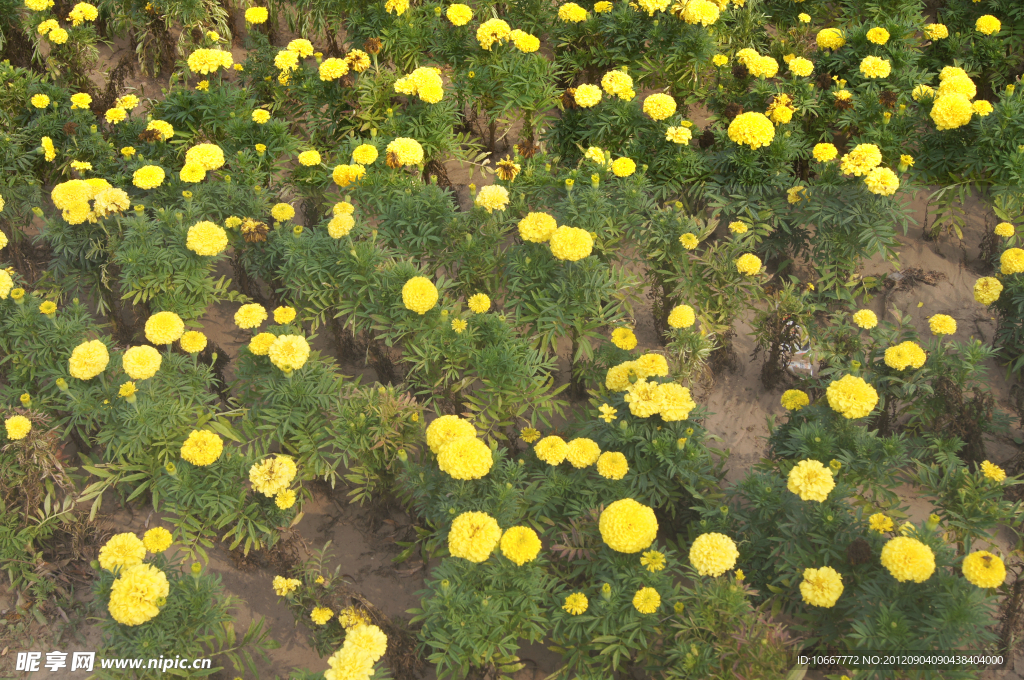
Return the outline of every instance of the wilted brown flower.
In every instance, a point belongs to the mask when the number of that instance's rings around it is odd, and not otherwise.
[[[248,242],[261,242],[266,240],[268,231],[268,226],[264,223],[256,221],[250,218],[246,218],[241,225],[240,230],[244,239]]]
[[[364,43],[364,48],[367,53],[371,55],[375,55],[379,53],[383,44],[379,38],[370,38]]]
[[[499,178],[504,181],[513,181],[519,173],[521,169],[521,166],[513,161],[510,156],[505,158],[497,163],[496,173]]]

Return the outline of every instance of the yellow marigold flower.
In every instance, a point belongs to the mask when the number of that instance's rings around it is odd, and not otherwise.
[[[620,452],[609,451],[602,453],[598,459],[596,467],[599,475],[607,479],[614,480],[621,480],[627,473],[629,469],[628,462],[624,455]]]
[[[320,80],[326,82],[332,82],[345,76],[349,71],[349,65],[347,61],[342,58],[331,57],[322,61],[319,66],[318,73]]]
[[[568,454],[568,444],[561,437],[555,436],[545,437],[535,444],[534,449],[535,453],[539,459],[551,465],[557,465],[565,460]]]
[[[220,458],[223,450],[223,441],[219,435],[205,430],[193,430],[181,447],[180,454],[183,459],[197,466],[208,466]]]
[[[505,21],[492,18],[482,23],[477,32],[476,37],[482,49],[489,51],[495,42],[499,43],[508,38],[511,31],[510,27]]]
[[[279,576],[275,576],[273,580],[272,585],[276,595],[283,597],[291,593],[301,585],[301,581],[297,579],[292,579]]]
[[[820,143],[815,145],[812,151],[812,154],[815,159],[820,162],[827,162],[836,158],[838,154],[837,148],[832,143]]]
[[[990,305],[998,299],[1003,289],[1002,283],[992,277],[982,277],[976,281],[973,290],[973,294],[976,301],[985,305]]]
[[[539,50],[540,45],[540,41],[537,37],[517,29],[510,32],[509,37],[517,49],[523,53],[533,53]],[[622,97],[625,99],[630,99],[633,97]]]
[[[166,141],[172,138],[175,133],[172,125],[162,120],[154,120],[149,122],[146,129],[156,131],[160,137],[161,141]]]
[[[143,189],[152,189],[158,187],[163,183],[165,176],[165,172],[161,167],[149,165],[136,170],[133,175],[133,184],[137,187]]]
[[[557,223],[553,217],[545,213],[538,213],[530,212],[519,222],[518,227],[520,237],[525,241],[540,243],[548,241],[557,228]]]
[[[798,20],[802,23],[810,23],[811,19],[810,15],[806,13],[802,13],[798,14]]]
[[[23,439],[28,435],[32,428],[32,424],[30,420],[24,416],[16,415],[5,420],[5,428],[8,439],[13,440],[19,440]]]
[[[973,584],[981,588],[996,588],[1003,584],[1006,576],[1006,570],[1003,561],[997,556],[987,551],[975,551],[963,559],[962,571],[966,579]]]
[[[68,21],[71,21],[73,26],[79,26],[85,21],[94,21],[98,16],[98,9],[91,4],[83,2],[78,2],[72,9],[67,18]]]
[[[949,34],[946,26],[942,24],[926,24],[924,27],[924,34],[927,39],[932,40],[946,39]]]
[[[463,558],[475,563],[481,563],[487,559],[499,542],[502,532],[496,520],[484,512],[464,512],[455,519],[450,530],[448,540],[449,551],[452,556]]]
[[[133,397],[136,394],[137,390],[135,383],[131,381],[127,381],[120,386],[118,393],[120,397],[125,398]]]
[[[791,72],[798,76],[805,77],[809,76],[813,73],[814,65],[811,61],[802,57],[797,57],[789,61],[788,67]]]
[[[221,253],[226,248],[228,241],[225,230],[219,226],[209,221],[201,221],[190,227],[187,236],[186,247],[200,256],[215,256]]]
[[[454,26],[462,26],[466,24],[472,19],[473,15],[472,9],[468,6],[463,4],[451,4],[446,11],[446,16]]]
[[[485,313],[490,309],[491,301],[487,295],[482,293],[477,293],[469,298],[467,303],[469,307],[474,313],[481,314]]]
[[[846,375],[841,378],[830,383],[827,389],[827,397],[829,405],[832,409],[850,420],[867,416],[878,403],[878,395],[874,387],[858,376]]]
[[[504,210],[508,204],[509,196],[507,189],[499,185],[489,185],[481,188],[475,198],[475,205],[485,208],[490,215],[495,210]]]
[[[903,582],[910,581],[921,584],[931,576],[935,569],[934,553],[928,546],[913,538],[901,536],[889,540],[883,548],[881,554],[881,562],[897,581]]]
[[[101,568],[110,571],[115,572],[126,567],[131,567],[142,563],[146,554],[146,548],[143,542],[133,533],[128,532],[114,535],[100,549],[98,559]]]
[[[729,224],[728,228],[731,233],[740,234],[746,233],[748,230],[748,226],[744,222],[738,221],[734,221]]]
[[[455,479],[466,480],[480,479],[490,471],[493,463],[493,457],[490,448],[482,441],[474,436],[466,436],[451,440],[440,446],[437,460],[439,469]]]
[[[308,150],[298,154],[298,160],[301,165],[309,167],[319,165],[321,161],[321,158],[319,152],[315,150]]]
[[[566,457],[572,466],[578,469],[588,467],[597,461],[601,453],[598,444],[592,440],[585,438],[575,438],[567,444]]]
[[[885,352],[884,360],[887,366],[896,370],[902,371],[909,367],[916,369],[920,368],[925,363],[926,355],[923,349],[916,343],[912,341],[906,341],[897,345],[887,348]]]
[[[804,601],[813,606],[828,608],[832,608],[843,592],[844,588],[841,575],[831,567],[826,566],[819,569],[808,568],[803,571],[803,580],[800,584],[800,591]]]
[[[371,60],[369,54],[361,50],[355,49],[357,50],[351,50],[346,56],[346,60],[349,64],[351,69],[359,73],[364,72],[371,64]]]
[[[561,226],[554,231],[549,240],[552,254],[555,258],[565,261],[578,261],[590,255],[593,247],[593,238],[589,232],[583,229],[566,226]]]
[[[637,611],[643,614],[651,614],[657,611],[661,603],[661,599],[659,594],[654,588],[648,587],[644,587],[637,591],[632,602]]]
[[[331,237],[335,239],[339,239],[349,234],[351,230],[355,225],[355,221],[351,214],[342,213],[333,217],[328,224],[328,232]]]
[[[128,146],[120,148],[120,152],[125,158],[129,158],[133,157],[136,153],[136,149],[133,147]]]
[[[641,378],[639,369],[635,361],[628,361],[609,369],[606,375],[606,388],[615,392],[627,390],[630,386],[630,377]]]
[[[687,250],[694,250],[699,244],[697,237],[691,233],[687,233],[680,236],[679,239],[680,244]]]
[[[633,364],[639,376],[643,378],[652,377],[663,377],[668,375],[668,368],[667,361],[664,356],[658,354],[651,353],[642,355]]]
[[[295,211],[294,207],[286,203],[276,203],[271,210],[271,216],[279,222],[290,220],[295,216]]]
[[[871,530],[880,533],[892,532],[894,529],[894,524],[892,519],[882,513],[874,513],[869,518],[869,525]]]
[[[658,529],[658,524],[652,509],[630,498],[625,498],[612,503],[602,511],[599,521],[599,529],[603,540],[609,547],[618,552],[629,553],[637,553],[649,547],[656,537]]]
[[[104,343],[98,340],[93,340],[79,344],[73,351],[69,361],[69,371],[72,377],[82,380],[88,380],[100,374],[107,366],[109,359],[108,350]]]
[[[324,625],[333,618],[333,612],[330,608],[322,607],[315,607],[311,612],[310,617],[313,622],[318,625]]]
[[[114,620],[123,625],[134,626],[145,623],[160,613],[160,603],[164,603],[169,592],[169,584],[164,573],[150,564],[137,564],[126,569],[112,584],[108,610]]]
[[[978,32],[987,35],[991,35],[1000,31],[1001,29],[1001,21],[992,15],[983,15],[977,19],[975,27]]]
[[[994,109],[990,102],[983,100],[977,100],[972,103],[972,111],[980,117],[985,117],[992,113]]]
[[[751,76],[763,78],[772,78],[777,75],[779,68],[778,62],[773,58],[769,56],[760,56],[749,61],[747,66]]]
[[[866,175],[869,171],[877,167],[881,162],[882,158],[880,149],[875,144],[858,144],[852,151],[842,157],[840,166],[843,173],[858,176]]]
[[[534,530],[527,527],[518,526],[512,527],[505,531],[500,540],[500,548],[503,555],[518,566],[534,560],[539,553],[541,546],[541,541]]]
[[[872,310],[863,309],[853,314],[852,317],[853,322],[862,329],[871,329],[877,326],[878,322],[876,314]]]
[[[952,71],[944,77],[940,76],[940,84],[937,93],[939,97],[950,94],[957,94],[965,96],[969,99],[973,99],[977,93],[977,87],[968,75],[958,68],[957,71]]]
[[[193,354],[201,352],[206,347],[208,340],[206,336],[202,332],[196,331],[188,331],[183,334],[180,339],[180,344],[183,350]]]
[[[468,322],[462,319],[453,319],[451,323],[451,328],[455,333],[460,334],[465,331],[468,326]]]
[[[687,23],[693,25],[700,24],[705,27],[714,24],[718,19],[720,15],[720,10],[719,5],[708,0],[681,0],[673,6],[673,12]]]
[[[763,114],[756,112],[748,112],[737,115],[730,124],[728,130],[728,137],[737,144],[746,145],[753,149],[765,147],[771,144],[775,133],[774,127],[769,119]]]
[[[399,137],[389,143],[386,149],[389,159],[389,166],[394,167],[417,165],[423,162],[424,155],[422,146],[415,139]],[[390,160],[393,153],[396,164],[393,166]]]
[[[675,113],[677,109],[677,105],[674,99],[669,95],[662,93],[655,93],[645,98],[643,105],[643,112],[654,120],[659,121],[667,119]]]
[[[743,254],[735,262],[738,271],[747,276],[751,276],[755,275],[761,270],[762,264],[761,260],[756,256],[752,254]]]
[[[615,160],[611,165],[611,169],[614,175],[621,178],[631,176],[636,170],[636,163],[631,159],[623,157]]]
[[[617,328],[612,332],[611,339],[612,343],[617,347],[624,350],[631,350],[637,346],[637,338],[631,329],[627,328]]]
[[[842,47],[845,43],[845,39],[843,33],[839,29],[833,28],[828,28],[820,30],[816,37],[816,42],[819,49],[825,49],[836,50]]]
[[[997,224],[994,231],[995,234],[1002,237],[1007,238],[1015,234],[1015,227],[1010,223],[1006,222],[1002,222]]]
[[[286,373],[302,368],[308,359],[310,351],[308,343],[304,337],[297,335],[282,335],[277,337],[268,349],[268,356],[274,365]]]
[[[365,168],[359,164],[351,165],[343,164],[335,167],[332,173],[332,179],[337,185],[344,188],[362,178],[365,174]]]
[[[270,114],[268,111],[261,109],[255,109],[252,114],[251,117],[254,122],[261,125],[266,123],[270,118]]]
[[[269,16],[268,8],[262,7],[251,7],[246,10],[244,16],[246,22],[251,24],[258,25],[265,23]]]
[[[180,178],[183,182],[196,183],[205,179],[207,172],[203,166],[197,163],[186,163],[183,167],[179,174]]]
[[[432,421],[426,430],[426,439],[428,447],[434,454],[439,454],[443,446],[454,440],[467,437],[476,437],[477,432],[472,423],[454,415],[443,415]]]
[[[810,403],[808,394],[801,390],[792,389],[784,392],[781,398],[781,405],[788,410],[797,411]]]
[[[297,497],[296,492],[291,489],[284,489],[274,496],[275,504],[279,509],[284,510],[290,509],[295,504]]]
[[[656,551],[649,551],[643,553],[641,557],[641,565],[647,568],[648,571],[655,573],[664,570],[666,566],[666,559],[663,553]]]
[[[866,37],[868,41],[880,45],[884,45],[889,40],[890,36],[889,32],[885,28],[876,27],[867,31]]]
[[[1024,272],[1024,250],[1017,248],[1009,248],[1000,255],[1001,274],[1010,275]]]
[[[47,107],[50,103],[50,99],[47,95],[43,94],[36,94],[31,97],[30,102],[34,107],[42,109]]]
[[[192,73],[204,75],[215,72],[222,68],[226,69],[231,67],[233,63],[233,59],[232,54],[227,50],[202,48],[196,50],[189,56],[187,61],[189,69]]]
[[[577,105],[583,108],[589,108],[594,106],[600,102],[602,97],[601,89],[598,86],[590,84],[583,84],[575,88],[574,99]]]
[[[184,331],[184,324],[178,315],[171,312],[164,311],[151,315],[145,325],[145,333],[147,340],[156,345],[170,344],[179,339]]]
[[[565,598],[562,608],[564,610],[573,616],[581,615],[587,611],[589,604],[588,598],[582,593],[572,593]]]
[[[877,195],[889,196],[894,194],[899,187],[899,181],[898,177],[891,169],[883,167],[876,167],[868,171],[864,180],[865,184],[871,192]]]
[[[646,11],[650,17],[657,11],[664,11],[668,7],[670,0],[637,0],[639,7]]]
[[[726,66],[729,62],[729,56],[722,54],[717,54],[712,57],[712,62],[715,66],[720,67]]]
[[[717,577],[734,567],[739,554],[734,542],[731,538],[719,533],[705,533],[698,537],[691,547],[689,554],[690,563],[697,570],[700,575]]]
[[[692,132],[688,127],[676,126],[669,126],[666,131],[666,140],[678,144],[688,144],[692,137]]]
[[[161,553],[167,550],[172,543],[172,534],[166,528],[160,527],[154,527],[144,533],[142,541],[145,547],[150,553],[157,554]]]
[[[276,456],[254,464],[249,470],[249,479],[253,486],[253,489],[267,497],[273,497],[288,487],[297,474],[297,467],[293,459],[283,456]]]
[[[951,93],[935,98],[930,115],[938,130],[945,130],[958,128],[968,124],[974,112],[972,104],[966,95]]]
[[[295,319],[296,315],[295,309],[289,306],[278,306],[273,312],[274,321],[278,324],[289,324]]]
[[[695,314],[693,309],[688,305],[678,305],[673,308],[670,313],[667,320],[669,326],[674,329],[687,328],[693,325],[695,321]]]
[[[861,60],[860,71],[866,78],[885,78],[889,76],[891,72],[891,61],[870,55]]]
[[[372,165],[379,155],[376,147],[370,144],[362,144],[353,149],[352,158],[353,163],[362,166]]]
[[[787,190],[787,201],[791,204],[795,204],[800,202],[804,198],[800,195],[805,191],[805,186],[796,186]]]
[[[575,3],[569,2],[560,6],[558,10],[558,18],[562,21],[568,23],[579,23],[586,20],[588,16],[587,11]]]
[[[67,42],[69,35],[65,29],[57,27],[51,30],[46,38],[52,43],[58,45],[64,44]],[[88,107],[80,107],[84,109]]]
[[[438,291],[430,280],[421,276],[416,276],[407,281],[402,290],[403,303],[406,308],[421,315],[433,308],[436,304],[438,299]]]
[[[950,316],[942,314],[936,314],[929,318],[929,326],[933,335],[951,335],[956,333],[957,325],[955,320]]]
[[[117,124],[124,121],[127,116],[127,112],[121,108],[110,108],[105,113],[105,119],[108,123]]]
[[[267,318],[267,313],[264,307],[256,303],[249,303],[241,306],[236,312],[233,318],[235,324],[242,329],[250,329],[255,328],[262,324]]]
[[[802,460],[789,472],[787,487],[791,492],[800,496],[801,500],[822,502],[826,499],[828,494],[835,486],[835,482],[832,472],[818,461],[812,460]]]
[[[617,96],[623,100],[631,100],[635,94],[633,90],[633,80],[628,74],[621,70],[613,70],[606,73],[601,80],[601,87],[609,96]]]
[[[537,441],[540,437],[541,433],[533,427],[525,427],[520,432],[520,437],[525,442],[529,444]]]
[[[1005,480],[1006,476],[1005,472],[1001,467],[997,466],[986,460],[981,463],[981,470],[986,478],[997,482],[1001,482]]]

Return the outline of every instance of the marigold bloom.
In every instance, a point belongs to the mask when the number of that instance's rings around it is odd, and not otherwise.
[[[997,556],[987,551],[975,551],[963,559],[962,571],[966,579],[973,584],[981,588],[996,588],[1003,584],[1006,576],[1006,570],[1003,561]]]
[[[668,325],[674,329],[687,328],[691,326],[695,323],[695,314],[693,309],[688,305],[678,305],[671,310],[667,319]]]
[[[463,4],[451,4],[446,11],[446,16],[454,26],[462,26],[466,24],[472,19],[473,15],[472,9],[468,6]]]
[[[593,238],[587,230],[566,226],[562,226],[557,228],[550,237],[549,241],[552,254],[555,258],[565,261],[578,261],[590,255],[593,247]]]
[[[490,51],[492,46],[496,43],[500,43],[509,37],[511,30],[510,26],[504,21],[500,19],[492,18],[482,23],[477,31],[476,37],[482,49]]]
[[[853,322],[859,327],[863,329],[871,329],[877,327],[878,321],[876,314],[870,310],[864,309],[858,311],[852,315]]]
[[[193,354],[201,352],[206,347],[208,340],[206,336],[202,332],[196,331],[188,331],[183,334],[180,339],[180,344],[182,349],[187,352]]]
[[[575,88],[574,99],[577,105],[583,108],[589,108],[594,106],[600,102],[602,97],[601,89],[598,86],[590,84],[583,84]]]
[[[236,312],[233,318],[235,324],[242,329],[250,329],[255,328],[262,324],[268,317],[265,308],[257,303],[243,304]]]
[[[926,354],[922,348],[916,343],[912,341],[906,341],[897,345],[887,348],[885,352],[884,359],[886,365],[898,371],[902,371],[909,367],[916,369],[920,368],[926,362]]]
[[[560,6],[557,13],[560,20],[567,23],[579,23],[586,20],[588,16],[587,11],[574,2],[569,2]]]
[[[730,139],[738,144],[745,145],[753,149],[769,146],[774,138],[775,131],[772,123],[765,115],[757,112],[745,112],[735,117],[728,127],[728,135]]]
[[[283,456],[276,456],[254,464],[249,470],[249,478],[254,490],[268,497],[273,497],[288,487],[297,474],[297,467],[293,459]]]
[[[664,120],[675,113],[677,109],[676,101],[669,95],[662,93],[655,93],[645,98],[643,105],[643,112],[654,120],[659,121]]]
[[[1001,21],[992,15],[983,15],[977,19],[975,27],[977,31],[985,35],[991,35],[1000,31],[1001,29]]]
[[[403,304],[408,309],[422,315],[434,307],[438,299],[438,291],[430,280],[421,276],[417,276],[408,280],[403,287],[402,292]]]
[[[178,315],[171,312],[164,311],[151,315],[145,325],[145,334],[148,341],[156,345],[164,345],[172,343],[180,338],[184,330],[184,324]]]
[[[803,600],[810,605],[825,608],[832,608],[844,590],[841,575],[831,567],[826,566],[819,569],[808,568],[803,571],[803,580],[800,584],[800,590]]]
[[[757,256],[748,253],[740,256],[735,262],[738,271],[747,276],[751,276],[755,275],[761,270],[762,264],[761,260]]]
[[[272,585],[276,595],[283,597],[291,593],[301,585],[301,581],[297,579],[286,578],[281,576],[275,576],[273,580]]]
[[[631,329],[627,328],[616,328],[611,335],[611,342],[617,347],[624,350],[631,350],[637,346],[637,338]]]
[[[121,569],[141,564],[146,554],[146,548],[143,542],[133,533],[127,532],[114,535],[100,549],[98,559],[101,568],[110,571],[115,572]]]
[[[122,625],[133,626],[140,625],[150,620],[160,612],[159,602],[164,602],[169,593],[169,583],[164,573],[150,564],[136,564],[125,569],[112,585],[108,607],[108,611],[113,619]]]
[[[564,610],[573,616],[581,615],[587,611],[589,604],[588,598],[582,593],[572,593],[565,598],[562,608]]]
[[[165,176],[165,172],[161,167],[149,165],[136,170],[133,175],[133,184],[137,187],[143,189],[152,189],[158,187],[163,183]]]
[[[974,113],[973,106],[967,96],[955,93],[951,93],[934,98],[930,116],[935,123],[937,130],[946,130],[958,128],[968,124]]]
[[[612,503],[600,514],[599,529],[603,540],[609,547],[618,552],[629,553],[637,553],[649,547],[656,537],[658,529],[658,524],[652,509],[630,498],[626,498]]]
[[[484,512],[464,512],[455,519],[449,532],[448,545],[450,554],[454,557],[460,557],[475,563],[481,563],[487,559],[499,542],[502,532],[496,520]]]
[[[534,560],[537,556],[541,548],[541,542],[536,532],[529,527],[515,526],[505,531],[500,540],[500,548],[503,555],[518,566]]]
[[[567,444],[566,458],[574,468],[581,469],[587,467],[597,462],[601,452],[597,443],[590,439],[586,438],[575,438]]]
[[[305,338],[299,335],[282,335],[277,337],[268,349],[268,356],[274,365],[286,373],[302,368],[308,359],[310,348]]]
[[[912,581],[916,583],[922,583],[932,575],[935,569],[935,563],[934,554],[931,548],[916,539],[904,536],[900,536],[889,540],[883,548],[881,554],[881,563],[892,575],[896,580],[901,582]]]
[[[172,533],[163,527],[154,527],[144,533],[142,541],[147,551],[154,554],[158,554],[167,550],[172,543]]]
[[[32,424],[30,420],[24,416],[20,415],[15,415],[5,420],[5,426],[7,437],[12,441],[24,439],[28,435],[32,428]]]
[[[451,440],[440,446],[437,458],[439,469],[455,479],[466,480],[480,479],[489,472],[493,464],[493,457],[490,448],[482,441],[475,436],[466,436]]]
[[[440,453],[442,447],[448,443],[457,439],[477,436],[476,428],[468,421],[454,415],[443,415],[432,421],[426,430],[426,440],[428,448],[436,455]]]
[[[827,389],[827,397],[829,405],[832,409],[850,420],[867,416],[878,403],[878,395],[874,387],[858,376],[846,375],[841,378],[830,383]]]
[[[104,343],[98,340],[93,340],[79,344],[73,351],[69,361],[69,371],[72,377],[82,380],[88,380],[100,374],[106,367],[109,361],[108,351]]]
[[[997,279],[993,277],[982,277],[976,281],[973,290],[973,294],[976,301],[985,305],[990,305],[998,299],[1003,289],[1001,282]]]
[[[801,500],[822,502],[826,499],[828,494],[835,486],[835,482],[832,472],[818,461],[814,460],[801,460],[789,473],[787,486],[788,490],[799,496]]]
[[[871,530],[880,533],[892,532],[894,529],[894,523],[892,519],[882,513],[874,513],[869,518],[869,526]]]
[[[984,477],[993,481],[1000,482],[1004,481],[1006,477],[1005,471],[999,467],[986,460],[981,463],[981,467]]]
[[[627,473],[629,469],[628,462],[624,455],[620,452],[609,452],[602,453],[598,459],[596,468],[599,475],[607,479],[614,480],[621,480]]]
[[[781,398],[781,405],[788,410],[797,411],[810,403],[809,397],[805,391],[795,389],[785,390]]]
[[[947,315],[941,314],[936,314],[929,318],[929,326],[933,335],[951,335],[956,333],[957,327],[956,320]]]
[[[661,603],[661,599],[659,594],[654,588],[648,587],[644,587],[637,591],[632,601],[635,608],[640,614],[651,614],[657,611]]]
[[[734,567],[739,554],[735,544],[731,538],[719,533],[706,533],[699,536],[692,545],[689,554],[690,563],[697,570],[700,575],[717,577]]]

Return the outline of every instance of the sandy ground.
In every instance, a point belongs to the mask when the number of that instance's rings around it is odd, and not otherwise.
[[[939,274],[936,285],[920,285],[890,297],[890,306],[912,316],[923,336],[928,336],[926,319],[937,312],[952,315],[958,322],[957,339],[976,337],[989,342],[994,334],[994,319],[972,299],[971,288],[985,264],[978,261],[979,243],[997,221],[989,208],[979,203],[972,206],[963,243],[947,236],[931,241],[923,240],[921,226],[925,221],[927,192],[921,191],[911,201],[919,225],[901,239],[900,268],[912,267]],[[305,546],[320,547],[329,539],[334,547],[334,563],[360,593],[390,617],[403,618],[408,609],[417,605],[424,572],[404,573],[390,562],[398,551],[392,540],[395,528],[409,519],[398,517],[375,534],[369,532],[364,508],[348,505],[342,488],[331,494],[320,494],[294,532]],[[736,481],[765,453],[768,416],[784,416],[778,399],[786,384],[766,393],[759,381],[760,361],[751,358],[754,347],[748,324],[736,324],[736,369],[717,375],[710,391],[696,396],[711,411],[706,426],[730,452],[727,480]],[[271,663],[261,671],[260,678],[286,677],[292,668],[327,669],[326,663],[306,643],[304,632],[269,586],[275,572],[265,569],[240,570],[222,547],[212,551],[208,568],[222,577],[226,590],[240,599],[235,628],[243,631],[253,617],[264,617],[280,647],[270,653]],[[33,639],[0,636],[0,673],[14,664],[5,664],[18,650],[92,651],[98,646],[97,628],[87,622],[55,644],[50,639],[54,626],[34,628]],[[217,305],[203,319],[205,333],[232,357],[247,338],[230,322],[235,305]],[[558,668],[558,657],[538,644],[520,650],[527,667],[516,675],[518,680],[539,680]],[[153,525],[158,518],[121,510],[103,519],[111,529],[141,531]],[[659,348],[647,300],[635,311],[640,348]],[[1009,389],[1002,366],[990,366],[989,383],[1002,408],[1010,412]],[[450,162],[446,167],[464,206],[470,204],[467,169]],[[1001,463],[1018,451],[1008,437],[989,441],[989,459]],[[1019,658],[1004,671],[987,671],[983,678],[1014,680],[1024,676],[1024,659]],[[157,97],[167,79],[134,78],[131,85]],[[879,275],[897,270],[893,265],[876,258],[865,265],[863,275]],[[909,490],[913,518],[924,519],[932,509]],[[364,364],[341,366],[344,375],[361,375],[371,383],[375,374]],[[116,42],[112,49],[104,48],[104,63],[115,63],[128,47]],[[0,586],[0,617],[8,615],[13,604],[6,590]],[[871,304],[881,319],[886,312],[879,295]],[[82,673],[46,673],[45,678],[82,677]],[[324,328],[317,348],[330,353]],[[236,62],[245,59],[242,49],[234,48]],[[489,182],[477,173],[473,180],[479,185]],[[811,671],[806,678],[823,678]]]

